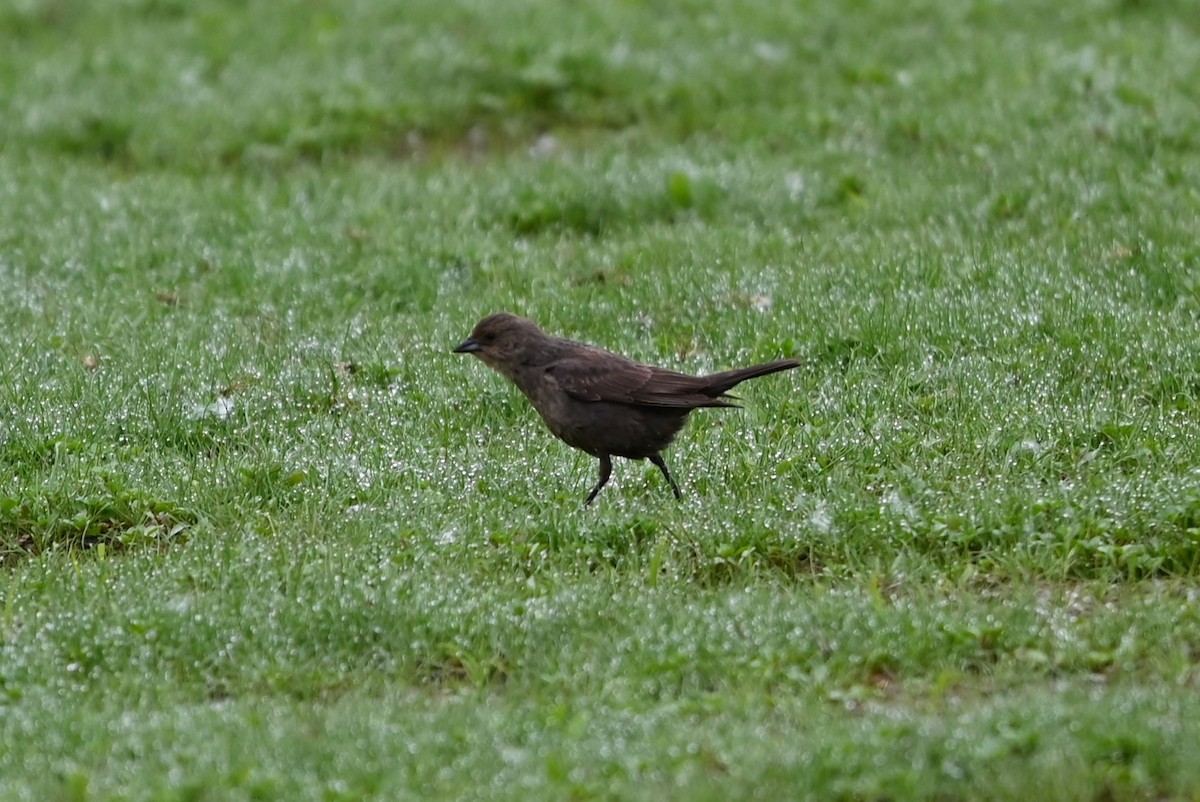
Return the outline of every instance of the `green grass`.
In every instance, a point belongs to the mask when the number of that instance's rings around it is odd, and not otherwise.
[[[984,799],[1123,800],[1200,798],[1200,245],[1200,22],[1184,0],[865,2],[230,2],[23,0],[0,7],[0,288],[0,799]],[[789,355],[804,367],[744,387],[745,410],[700,411],[666,457],[686,495],[678,505],[653,466],[618,461],[611,485],[585,510],[595,462],[554,440],[517,392],[474,360],[448,353],[486,312],[526,313],[549,330],[692,373]]]

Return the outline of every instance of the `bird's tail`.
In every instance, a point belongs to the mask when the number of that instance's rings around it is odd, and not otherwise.
[[[802,362],[792,359],[785,359],[708,375],[703,377],[706,383],[702,393],[716,398],[726,394],[731,389],[740,383],[747,380],[789,369],[799,367]]]

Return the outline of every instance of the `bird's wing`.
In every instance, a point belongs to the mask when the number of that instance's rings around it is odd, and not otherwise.
[[[547,373],[568,395],[577,400],[682,409],[733,405],[701,391],[707,386],[703,379],[663,369],[636,363],[606,352],[562,359],[547,366]]]

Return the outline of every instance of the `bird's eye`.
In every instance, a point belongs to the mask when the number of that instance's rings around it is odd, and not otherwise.
[[[483,338],[484,341],[490,343],[495,341],[496,337],[495,333],[486,333]]]

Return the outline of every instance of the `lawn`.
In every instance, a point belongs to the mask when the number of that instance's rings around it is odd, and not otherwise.
[[[484,2],[480,0],[15,0],[0,11],[0,800],[847,799],[1153,800],[1200,797],[1200,18],[1190,0],[901,0]],[[745,409],[699,411],[666,456],[685,497],[678,503],[654,466],[617,460],[612,483],[586,508],[596,461],[552,438],[520,393],[474,359],[449,352],[487,312],[526,314],[550,331],[684,372],[705,373],[788,356],[802,367],[739,387]]]

